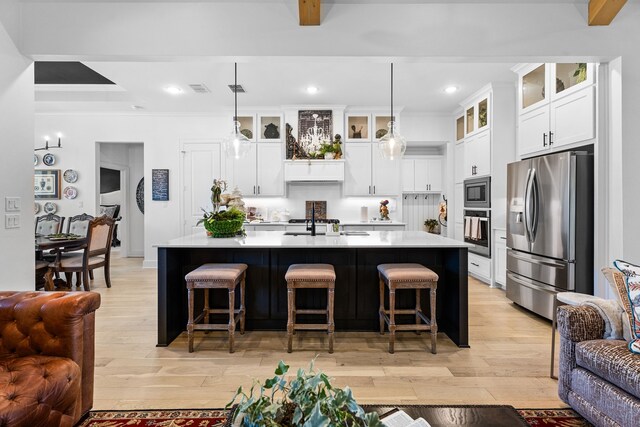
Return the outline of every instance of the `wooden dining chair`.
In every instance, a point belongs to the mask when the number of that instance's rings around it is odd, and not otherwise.
[[[35,227],[35,233],[45,236],[53,234],[61,233],[63,228],[64,221],[64,217],[63,217],[50,213],[49,214],[37,217]]]
[[[87,233],[89,223],[94,217],[85,213],[73,216],[68,218],[67,223],[67,228],[65,232],[78,235],[85,237]]]
[[[86,243],[79,247],[71,248],[71,250],[83,249],[82,254],[75,254],[67,256],[62,256],[58,261],[50,264],[50,268],[54,268],[57,272],[66,273],[82,273],[82,278],[81,283],[86,291],[90,291],[89,278],[89,272],[98,268],[104,268],[104,274],[107,287],[111,288],[110,275],[110,263],[111,241],[113,229],[115,221],[107,216],[100,216],[89,221],[87,232]],[[80,285],[79,280],[77,285]],[[69,279],[70,275],[66,277]]]

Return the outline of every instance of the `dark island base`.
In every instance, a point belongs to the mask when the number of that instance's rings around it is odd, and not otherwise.
[[[246,329],[251,330],[286,330],[287,314],[287,291],[284,276],[289,265],[296,263],[331,263],[336,270],[335,305],[335,317],[336,331],[379,331],[378,310],[379,305],[377,265],[384,263],[418,262],[439,274],[437,297],[437,319],[439,331],[445,333],[458,347],[468,347],[468,289],[466,248],[366,248],[332,249],[323,248],[295,249],[277,248],[253,249],[171,248],[159,247],[158,255],[158,346],[167,346],[187,328],[187,295],[184,275],[205,263],[246,263],[248,267],[246,287]],[[326,290],[311,289],[297,292],[297,308],[326,307]],[[415,291],[405,290],[396,293],[397,308],[415,307]],[[227,290],[211,291],[211,307],[227,307]],[[323,316],[299,316],[299,323],[324,321]],[[423,291],[421,297],[423,310],[427,313],[429,291]],[[202,292],[196,292],[196,314],[202,306]],[[413,316],[400,317],[397,322],[413,323]],[[226,323],[228,319],[212,317],[211,321]]]

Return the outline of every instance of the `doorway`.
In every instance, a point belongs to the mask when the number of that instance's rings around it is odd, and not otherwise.
[[[144,257],[144,216],[143,211],[136,202],[137,190],[144,177],[144,145],[140,143],[98,143],[97,147],[99,171],[96,178],[98,192],[97,197],[98,213],[105,206],[116,206],[119,211],[114,237],[112,250],[119,251],[121,257]]]

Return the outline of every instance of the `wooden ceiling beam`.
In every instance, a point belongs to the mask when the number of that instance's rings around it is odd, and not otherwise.
[[[610,24],[628,0],[590,0],[588,10],[588,20],[589,26],[605,26]]]
[[[299,26],[316,26],[320,25],[321,17],[320,11],[321,7],[321,0],[299,0]]]

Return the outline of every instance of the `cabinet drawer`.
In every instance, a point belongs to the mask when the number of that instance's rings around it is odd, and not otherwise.
[[[486,279],[491,279],[491,259],[479,256],[470,252],[468,255],[468,269],[469,273],[480,277]]]

